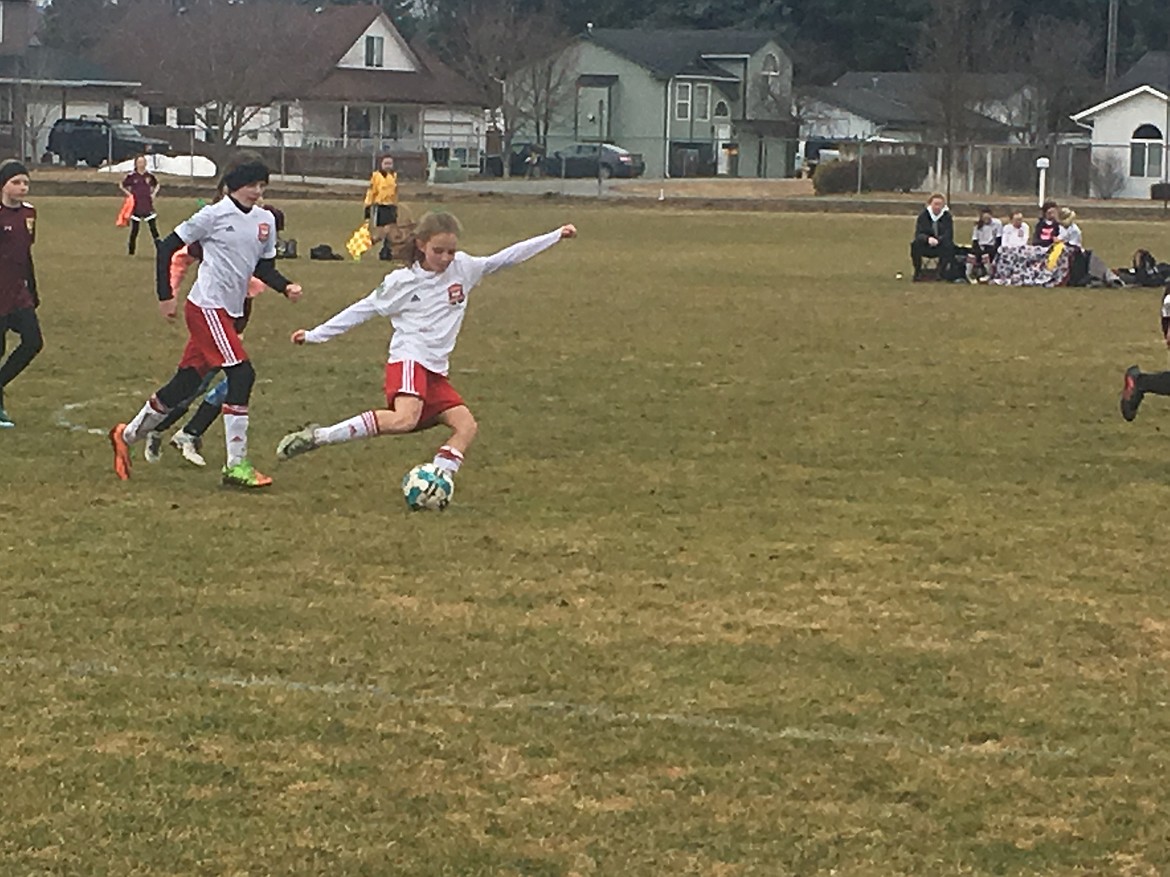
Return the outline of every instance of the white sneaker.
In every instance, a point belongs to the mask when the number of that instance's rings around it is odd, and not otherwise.
[[[206,467],[206,461],[200,452],[201,448],[201,439],[179,430],[169,443],[180,452],[185,460],[198,467]]]
[[[144,450],[144,459],[149,463],[156,463],[160,461],[161,457],[161,449],[163,438],[162,434],[157,431],[150,431],[147,435]]]

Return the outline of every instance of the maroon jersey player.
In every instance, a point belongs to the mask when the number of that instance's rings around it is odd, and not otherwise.
[[[140,225],[146,221],[153,239],[156,243],[159,239],[156,221],[157,215],[154,208],[154,199],[158,193],[160,185],[156,177],[147,170],[146,157],[140,155],[134,159],[134,170],[125,176],[119,186],[122,192],[132,199],[133,203],[130,219],[130,229],[128,245],[128,254],[134,256],[136,249],[136,243]]]
[[[4,394],[7,387],[29,364],[43,347],[43,339],[36,311],[39,301],[31,252],[36,230],[36,209],[23,200],[28,194],[29,178],[27,168],[15,158],[0,162],[0,361],[0,428],[12,428],[15,424],[6,412]],[[19,346],[4,360],[7,334],[10,330],[20,338]]]

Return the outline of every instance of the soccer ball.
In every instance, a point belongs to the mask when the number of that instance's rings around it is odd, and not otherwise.
[[[453,481],[448,474],[432,463],[425,463],[414,467],[403,477],[402,484],[403,496],[408,507],[413,511],[438,511],[444,509],[449,503],[454,491]]]

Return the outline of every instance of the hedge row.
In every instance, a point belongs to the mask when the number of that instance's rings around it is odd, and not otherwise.
[[[880,155],[864,158],[862,166],[861,190],[898,192],[918,190],[929,172],[929,162],[924,156],[910,155]],[[818,165],[813,177],[814,189],[817,195],[850,193],[858,191],[858,162],[854,160],[837,160]]]

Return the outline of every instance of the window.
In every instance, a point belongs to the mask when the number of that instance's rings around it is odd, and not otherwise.
[[[693,89],[693,116],[696,121],[708,121],[710,118],[710,100],[711,86],[708,84],[696,84]]]
[[[689,121],[691,117],[691,83],[678,83],[676,86],[676,119],[680,121]]]
[[[107,112],[107,118],[114,120],[119,120],[123,119],[124,109],[124,105],[122,101],[112,101],[108,103]]]
[[[176,112],[176,125],[179,127],[193,127],[196,123],[195,112],[193,108],[178,108]]]
[[[383,108],[382,123],[382,138],[396,140],[400,137],[399,130],[399,119],[398,115]]]
[[[0,124],[11,124],[13,120],[12,103],[12,93],[7,87],[0,90]]]
[[[379,68],[383,67],[384,38],[380,36],[366,36],[365,41],[365,66]]]
[[[716,104],[714,110],[714,116],[718,118],[730,117],[730,109],[728,103],[723,100],[719,100]]]
[[[767,76],[775,76],[780,74],[780,66],[778,57],[772,53],[768,53],[764,59],[762,69],[763,74]]]
[[[1145,124],[1133,131],[1130,155],[1130,177],[1158,178],[1162,177],[1163,153],[1163,136],[1161,130],[1151,124]]]
[[[282,104],[279,108],[278,127],[282,130],[287,130],[290,126],[290,107],[286,104]]]
[[[147,124],[151,126],[165,126],[167,123],[167,112],[165,107],[147,107]]]

